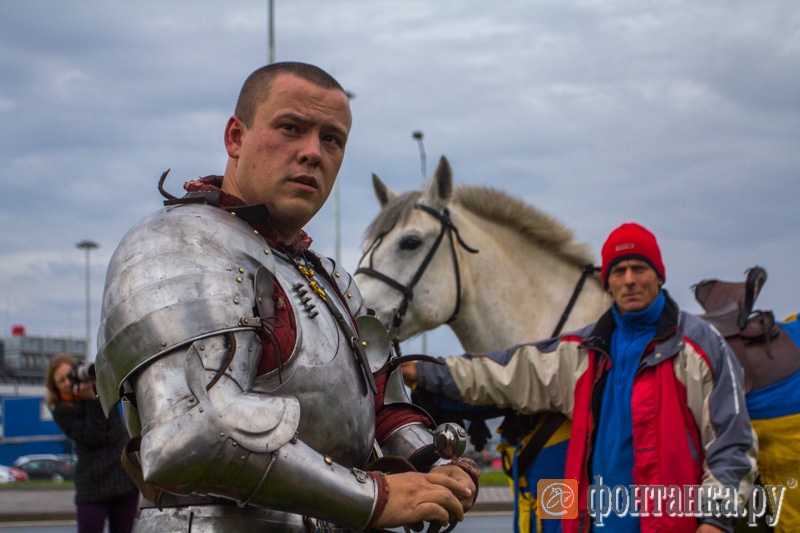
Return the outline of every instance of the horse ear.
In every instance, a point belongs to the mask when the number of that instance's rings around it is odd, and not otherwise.
[[[427,187],[426,197],[432,205],[442,206],[448,202],[452,195],[453,187],[452,170],[446,157],[442,156],[436,169]]]
[[[396,192],[391,189],[377,174],[373,173],[372,176],[373,187],[377,198],[382,208],[384,207],[398,196]]]

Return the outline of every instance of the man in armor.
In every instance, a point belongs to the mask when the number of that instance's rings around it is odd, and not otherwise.
[[[131,440],[122,459],[146,498],[136,531],[259,532],[355,531],[404,526],[419,529],[424,521],[455,525],[472,505],[478,488],[475,464],[439,446],[461,428],[434,435],[431,418],[409,402],[385,329],[366,307],[350,275],[332,260],[321,258],[309,250],[311,240],[302,228],[327,201],[342,162],[352,121],[347,94],[325,71],[303,63],[278,63],[258,69],[246,80],[224,134],[229,157],[225,173],[188,182],[184,199],[168,196],[165,208],[139,222],[125,236],[112,257],[106,279],[97,363],[99,393],[106,413],[121,399]]]

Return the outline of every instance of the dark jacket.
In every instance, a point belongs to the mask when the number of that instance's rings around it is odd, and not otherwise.
[[[75,505],[107,501],[136,493],[137,489],[121,465],[120,457],[128,437],[121,415],[117,409],[112,409],[107,419],[98,400],[83,400],[72,402],[60,402],[53,407],[53,418],[66,436],[75,442],[78,460],[76,468],[75,487]]]

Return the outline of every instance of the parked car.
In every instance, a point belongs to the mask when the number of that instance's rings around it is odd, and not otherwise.
[[[68,460],[55,455],[42,454],[22,456],[18,458],[13,462],[12,466],[25,472],[31,480],[49,480],[60,483],[66,480],[74,479],[75,471],[73,464]]]
[[[68,464],[73,467],[73,470],[76,466],[77,462],[77,455],[71,454],[57,454],[56,457],[63,460]]]
[[[29,477],[27,473],[22,470],[18,469],[18,468],[0,465],[0,483],[12,482],[21,481],[28,481]]]

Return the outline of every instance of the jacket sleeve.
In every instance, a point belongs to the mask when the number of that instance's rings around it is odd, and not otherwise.
[[[536,343],[522,344],[503,351],[497,351],[484,354],[467,354],[445,358],[446,367],[429,363],[418,363],[418,386],[433,393],[438,394],[473,405],[494,405],[511,408],[524,414],[553,410],[572,416],[574,391],[577,378],[587,368],[586,358],[577,352],[581,337],[569,336],[549,339]]]
[[[702,391],[689,392],[690,406],[699,416],[698,422],[705,455],[702,484],[706,489],[718,491],[730,486],[737,490],[737,505],[744,506],[750,496],[757,473],[757,437],[752,427],[746,406],[743,385],[743,374],[741,365],[724,339],[715,329],[702,323],[703,328],[698,337],[698,347],[703,351],[711,371],[709,379],[695,381]],[[704,521],[726,530],[732,530],[733,519],[705,518]],[[700,396],[701,402],[691,400]]]

